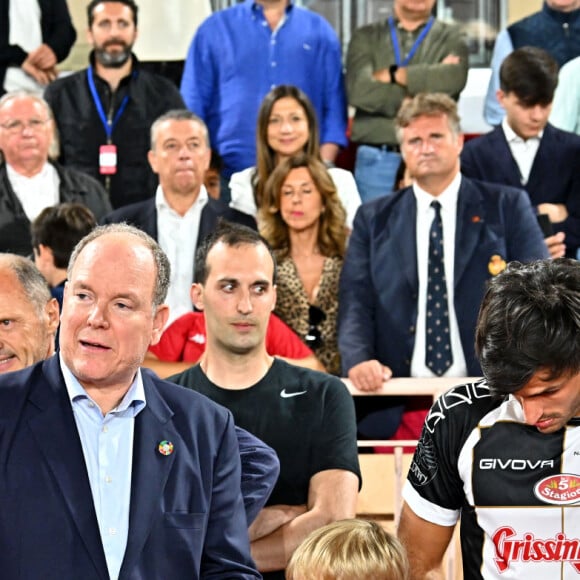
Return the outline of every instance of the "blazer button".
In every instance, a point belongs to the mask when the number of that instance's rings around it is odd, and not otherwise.
[[[414,334],[416,329],[414,325],[411,325],[409,328],[409,332],[410,334]]]

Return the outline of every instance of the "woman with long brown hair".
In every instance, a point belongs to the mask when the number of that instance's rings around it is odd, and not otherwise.
[[[257,165],[232,175],[230,182],[231,198],[230,207],[254,216],[262,205],[266,182],[278,164],[283,160],[300,153],[304,153],[321,161],[319,139],[319,132],[315,109],[306,95],[299,88],[289,85],[280,85],[271,90],[263,100],[258,114],[256,142]],[[337,189],[339,197],[346,211],[348,228],[351,228],[355,213],[361,202],[353,175],[348,171],[333,167],[328,172]]]
[[[314,157],[302,153],[296,156],[286,158],[277,165],[266,183],[263,202],[259,214],[260,231],[272,246],[278,261],[277,303],[275,311],[302,339],[311,348],[328,371],[334,374],[340,374],[340,360],[337,343],[338,283],[346,246],[347,232],[345,222],[345,211],[336,191],[336,187],[323,162]]]

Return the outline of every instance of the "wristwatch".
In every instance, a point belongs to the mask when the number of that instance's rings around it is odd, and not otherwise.
[[[397,82],[395,76],[395,74],[398,69],[399,68],[397,64],[392,64],[389,68],[390,77],[391,83],[396,84]]]

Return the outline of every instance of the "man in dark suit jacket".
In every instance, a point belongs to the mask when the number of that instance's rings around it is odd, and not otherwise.
[[[0,461],[3,466],[0,491],[5,502],[0,514],[0,569],[5,580],[20,578],[146,579],[171,578],[259,578],[250,556],[246,519],[240,488],[240,460],[231,413],[194,393],[177,387],[138,369],[148,345],[157,341],[167,316],[167,306],[163,304],[169,276],[169,263],[155,242],[139,230],[122,224],[94,231],[82,240],[72,256],[64,302],[60,354],[19,372],[3,375],[0,393]]]
[[[339,301],[339,345],[345,373],[357,388],[367,391],[377,390],[392,376],[456,376],[477,375],[481,373],[473,348],[475,323],[486,280],[502,271],[510,260],[525,261],[549,256],[548,251],[527,196],[522,190],[485,184],[464,178],[459,171],[459,156],[463,142],[455,102],[443,94],[423,94],[403,105],[397,118],[398,134],[403,155],[414,181],[413,186],[363,205],[357,213],[341,277]],[[439,201],[443,230],[444,270],[450,273],[444,281],[443,309],[448,319],[446,325],[452,356],[445,372],[432,372],[427,364],[429,339],[428,273],[431,229],[436,211],[430,204]],[[403,406],[399,406],[380,428],[379,439],[390,436],[400,421]],[[359,430],[364,431],[363,423],[359,423]]]
[[[566,255],[576,257],[580,241],[580,136],[556,128],[548,123],[555,89],[558,81],[558,65],[548,53],[536,47],[524,47],[514,51],[504,61],[500,70],[500,89],[497,96],[505,111],[504,121],[491,132],[466,143],[461,155],[461,170],[464,175],[484,181],[525,188],[538,212],[545,214],[550,218],[556,231],[565,233]]]
[[[256,228],[255,218],[230,208],[221,202],[209,197],[204,185],[204,175],[209,166],[211,155],[207,127],[199,117],[187,110],[174,110],[158,118],[153,124],[151,130],[151,149],[149,153],[150,165],[159,178],[159,185],[154,198],[118,209],[104,218],[101,223],[112,223],[127,222],[141,229],[157,240],[170,259],[172,270],[172,279],[168,296],[168,303],[170,307],[170,322],[191,310],[190,290],[193,279],[195,253],[197,246],[215,227],[220,218]]]

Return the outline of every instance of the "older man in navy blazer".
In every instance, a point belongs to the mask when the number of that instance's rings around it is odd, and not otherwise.
[[[339,342],[344,372],[358,389],[375,392],[390,377],[479,375],[481,371],[473,347],[476,318],[486,280],[502,271],[510,260],[524,261],[547,257],[548,251],[527,195],[523,191],[508,187],[484,184],[460,176],[459,157],[463,143],[455,102],[443,94],[421,94],[403,104],[397,119],[397,129],[403,155],[414,181],[413,186],[363,205],[357,213],[340,281]],[[445,366],[435,371],[431,365],[430,288],[430,239],[437,211],[441,217],[443,231],[440,250],[444,250],[441,310],[446,316],[444,326]],[[369,413],[358,425],[362,435],[384,438],[391,436],[400,422],[404,404],[390,409],[390,415]],[[436,200],[440,207],[436,210],[431,204]]]
[[[99,579],[260,578],[250,556],[246,517],[240,489],[240,461],[231,413],[192,392],[180,389],[138,369],[148,345],[158,339],[168,314],[163,302],[168,281],[168,260],[152,239],[134,228],[122,225],[97,230],[85,238],[73,255],[65,295],[61,331],[60,354],[16,373],[2,375],[0,394],[0,494],[4,501],[0,516],[0,567],[2,578]]]

